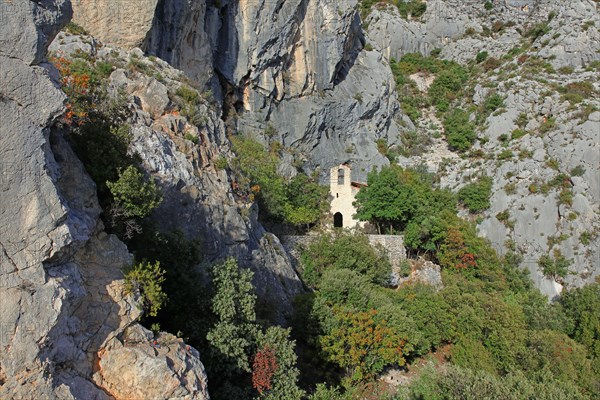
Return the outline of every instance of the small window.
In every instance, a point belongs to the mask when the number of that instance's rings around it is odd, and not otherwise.
[[[339,198],[339,193],[336,193],[336,198]]]
[[[338,185],[343,185],[344,183],[344,176],[345,172],[343,168],[339,168],[341,169],[338,169]]]

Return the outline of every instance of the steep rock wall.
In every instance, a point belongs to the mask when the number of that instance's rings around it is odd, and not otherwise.
[[[121,268],[132,261],[127,249],[115,236],[105,234],[98,218],[101,211],[96,196],[95,186],[62,136],[60,130],[52,127],[55,120],[64,110],[64,96],[51,78],[56,72],[45,61],[46,48],[58,31],[71,17],[70,1],[40,1],[16,0],[0,3],[0,15],[6,18],[0,26],[0,117],[0,278],[0,399],[94,399],[131,398],[124,394],[133,387],[141,398],[172,397],[174,393],[185,399],[207,399],[206,375],[196,352],[171,354],[169,363],[165,354],[140,355],[126,364],[118,373],[137,375],[145,371],[148,360],[163,360],[161,364],[153,369],[154,378],[162,382],[171,376],[170,385],[157,392],[154,388],[117,380],[103,361],[107,357],[120,360],[126,329],[145,330],[135,323],[140,314],[133,297],[125,293]],[[174,375],[174,369],[179,366],[185,373]],[[147,339],[142,345],[149,347]]]

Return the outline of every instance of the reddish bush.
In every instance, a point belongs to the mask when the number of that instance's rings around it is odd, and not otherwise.
[[[254,388],[261,394],[271,388],[272,383],[272,379],[278,367],[275,351],[268,346],[265,346],[255,354],[252,370],[252,383]]]

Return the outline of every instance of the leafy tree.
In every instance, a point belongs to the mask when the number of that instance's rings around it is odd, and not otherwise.
[[[370,244],[367,236],[357,233],[343,233],[338,233],[322,235],[310,244],[300,257],[304,268],[302,276],[309,285],[317,287],[321,276],[326,269],[349,269],[364,275],[370,281],[381,284],[387,282],[391,273],[391,266],[386,256],[381,248],[374,248]]]
[[[585,346],[590,354],[596,358],[597,373],[600,374],[600,315],[597,310],[600,310],[600,283],[596,283],[582,287],[570,290],[563,295],[560,301],[564,308],[566,314],[570,321],[570,326],[567,330],[568,334],[577,341]]]
[[[377,310],[362,311],[358,312],[336,308],[334,312],[337,325],[330,333],[322,337],[323,350],[329,355],[329,359],[344,368],[348,368],[350,380],[355,381],[367,379],[382,371],[386,365],[403,365],[405,361],[403,351],[405,340],[394,331],[388,327],[387,321],[377,318]]]
[[[298,174],[286,185],[285,189],[286,193],[287,203],[284,209],[285,219],[293,225],[309,225],[318,222],[328,209],[329,205],[327,201],[328,197],[328,188],[319,184],[313,179],[304,174]]]
[[[167,300],[167,297],[162,288],[165,279],[164,275],[165,271],[160,268],[160,261],[155,263],[145,262],[140,262],[135,264],[129,268],[125,269],[125,290],[129,293],[139,293],[141,297],[141,304],[142,310],[152,316],[156,316],[158,312]]]
[[[289,339],[290,330],[275,326],[271,326],[264,331],[259,331],[256,340],[257,346],[261,349],[271,349],[272,354],[276,361],[276,367],[272,371],[269,388],[262,391],[260,398],[271,400],[298,400],[302,398],[305,393],[298,386],[299,371],[296,365],[297,361],[297,357],[294,350],[295,346],[295,342]],[[256,353],[255,358],[259,355]]]
[[[558,381],[552,378],[549,374],[542,372],[527,375],[520,371],[512,372],[501,378],[482,370],[478,370],[450,365],[446,368],[436,371],[428,369],[411,385],[408,399],[482,400],[504,399],[509,400],[534,399],[545,400],[565,399],[582,400],[591,398],[581,393],[575,385]]]
[[[273,400],[277,399],[292,400],[300,399],[304,393],[296,386],[299,372],[295,365],[294,342],[289,340],[289,330],[278,327],[270,327],[263,331],[257,322],[255,310],[256,298],[251,281],[253,272],[239,269],[234,259],[228,259],[224,263],[216,265],[212,269],[215,292],[212,303],[212,309],[217,318],[216,324],[208,331],[207,340],[213,348],[207,365],[211,382],[215,389],[211,393],[213,398],[251,398],[252,373],[255,372],[255,388],[260,389],[259,398]],[[252,369],[251,360],[255,363],[258,356],[259,366],[271,365],[268,371]],[[270,349],[274,354],[266,354],[264,349]]]
[[[433,103],[437,108],[440,111],[444,112],[448,110],[451,101],[455,99],[458,93],[460,93],[468,79],[468,73],[464,68],[458,65],[454,65],[449,68],[441,71],[437,76],[429,88],[428,93]]]
[[[275,353],[269,346],[264,346],[255,354],[252,369],[252,382],[253,386],[260,394],[271,389],[273,377],[279,366],[278,365]]]
[[[212,269],[215,292],[212,302],[212,310],[219,320],[209,332],[207,338],[210,343],[218,352],[221,358],[221,365],[227,375],[237,370],[247,372],[251,371],[249,357],[253,344],[253,339],[257,334],[258,327],[256,323],[255,305],[256,299],[251,281],[253,275],[251,271],[239,269],[234,259],[228,259],[224,263],[215,265]]]
[[[234,137],[230,139],[237,157],[232,161],[232,167],[238,179],[236,186],[240,195],[251,201],[256,197],[259,203],[261,212],[271,221],[277,221],[287,223],[296,226],[308,226],[317,222],[322,217],[328,206],[328,189],[320,185],[312,178],[302,173],[293,178],[289,182],[277,173],[277,169],[279,162],[278,152],[274,149],[268,151],[258,142],[248,137]]]
[[[429,191],[420,176],[412,170],[405,170],[398,166],[393,165],[382,168],[380,172],[372,171],[368,176],[368,186],[360,190],[356,196],[357,218],[364,221],[370,221],[376,224],[379,228],[389,226],[391,231],[403,228],[417,213],[419,205],[427,201],[426,196]]]
[[[117,205],[123,208],[125,212],[125,217],[134,217],[143,218],[147,216],[161,203],[162,199],[160,192],[155,183],[151,180],[149,181],[145,179],[143,174],[135,167],[131,165],[119,174],[119,179],[115,182],[107,182],[107,185],[112,194]]]
[[[566,382],[575,383],[581,387],[593,391],[595,376],[591,369],[591,363],[587,356],[586,348],[564,334],[559,332],[547,330],[541,331],[533,331],[528,338],[527,342],[528,350],[523,358],[524,369],[532,372],[545,371],[552,375],[554,379],[560,380]],[[595,383],[597,386],[600,382],[596,379]],[[597,391],[600,387],[595,387]]]
[[[542,255],[538,261],[538,264],[545,276],[550,277],[556,280],[556,279],[565,277],[568,273],[568,269],[573,260],[566,259],[559,251],[555,251],[554,258],[553,258],[548,255]]]

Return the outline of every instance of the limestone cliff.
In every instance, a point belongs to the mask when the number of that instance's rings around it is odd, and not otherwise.
[[[181,341],[165,336],[158,339],[164,344],[159,352],[151,349],[149,342],[151,335],[135,322],[140,316],[135,299],[125,292],[121,268],[132,261],[126,247],[116,237],[103,232],[95,186],[53,122],[64,110],[64,96],[53,80],[55,70],[44,61],[47,47],[58,31],[71,17],[71,6],[68,0],[0,1],[0,14],[4,19],[0,25],[0,82],[0,178],[0,399],[96,399],[157,398],[207,399],[206,374],[196,351],[185,347]]]
[[[492,8],[486,9],[482,2],[459,2],[450,0],[428,2],[427,12],[419,19],[403,20],[392,7],[374,10],[367,19],[367,38],[387,56],[396,59],[409,52],[428,54],[435,48],[442,50],[439,57],[473,65],[477,54],[485,51],[487,56],[500,61],[475,82],[464,99],[459,99],[457,106],[474,109],[482,106],[489,95],[496,93],[503,98],[503,106],[487,118],[481,129],[471,157],[465,159],[450,151],[440,138],[421,155],[398,160],[403,165],[418,165],[423,163],[442,175],[442,185],[457,190],[483,173],[493,178],[491,208],[480,217],[479,232],[491,240],[499,253],[504,254],[510,247],[522,256],[521,267],[529,270],[535,285],[551,298],[559,294],[564,287],[577,287],[594,281],[600,273],[600,186],[600,127],[598,70],[592,66],[600,61],[600,19],[596,2],[585,0],[564,3],[550,0],[493,1]],[[558,280],[543,275],[538,262],[541,256],[556,252],[572,261],[567,275]],[[442,125],[431,113],[421,121],[418,131],[430,136]],[[569,91],[579,86],[585,86],[589,92],[580,98],[569,100]],[[539,37],[532,39],[526,32],[536,26],[544,28]],[[551,185],[566,176],[566,191]],[[516,49],[528,49],[517,56],[509,54]],[[535,62],[545,66],[537,70],[530,65]],[[519,131],[525,135],[520,138],[512,132]],[[508,216],[508,220],[501,221],[498,216]],[[420,88],[426,92],[427,83]]]
[[[139,16],[130,18],[140,32],[147,33],[142,49],[167,61],[186,72],[201,87],[207,83],[218,100],[224,99],[224,119],[229,121],[233,129],[260,134],[268,125],[276,129],[276,139],[295,152],[297,159],[308,171],[320,167],[322,180],[326,180],[329,167],[348,161],[354,163],[356,178],[364,180],[372,165],[384,165],[389,161],[377,151],[376,141],[380,138],[395,144],[403,128],[397,123],[403,118],[398,112],[398,104],[393,95],[395,85],[388,66],[379,52],[363,50],[365,43],[356,1],[347,2],[292,0],[279,2],[267,1],[171,1],[145,2],[142,14],[155,13],[152,23],[141,22]],[[82,1],[74,4],[76,20],[93,35],[118,44],[124,41],[131,46],[138,45],[141,33],[134,40],[124,37],[114,41],[110,29],[111,19],[86,18],[97,9],[114,8],[94,1]],[[118,11],[122,19],[133,9],[123,8]],[[284,170],[292,171],[290,158]],[[216,85],[213,72],[220,78],[220,85]],[[117,11],[105,11],[108,15]],[[410,126],[410,120],[402,123]]]

